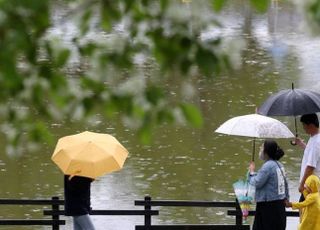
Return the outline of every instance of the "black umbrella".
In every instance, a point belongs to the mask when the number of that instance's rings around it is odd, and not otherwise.
[[[296,137],[298,136],[297,131],[296,116],[300,115],[320,112],[320,93],[305,89],[295,89],[292,82],[292,89],[288,89],[279,91],[279,92],[272,95],[258,108],[258,113],[267,116],[295,116],[295,129]]]

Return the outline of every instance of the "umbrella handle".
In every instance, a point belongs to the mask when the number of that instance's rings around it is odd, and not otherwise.
[[[290,143],[290,144],[294,146],[297,145],[296,141],[295,140],[291,140]],[[298,138],[298,134],[296,132],[295,138]]]
[[[253,147],[251,161],[254,162],[255,160],[255,139],[256,139],[254,136],[253,143]]]
[[[295,121],[294,125],[295,123],[295,138],[299,137],[298,136],[297,126],[296,115],[294,118],[294,123]],[[297,145],[295,141],[291,140],[290,143],[290,144],[294,146]],[[292,82],[292,86],[293,88],[293,84]]]
[[[290,143],[290,144],[294,146],[297,145],[296,141],[295,140],[291,140]],[[295,138],[298,138],[298,134],[296,132]]]
[[[298,144],[293,140],[292,141],[291,139],[290,144],[294,146]]]

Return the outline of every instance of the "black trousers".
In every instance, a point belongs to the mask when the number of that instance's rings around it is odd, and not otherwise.
[[[263,202],[257,202],[256,209],[256,213],[253,226],[253,230],[285,230],[286,228],[286,214],[285,205],[283,200],[275,200],[277,201]]]

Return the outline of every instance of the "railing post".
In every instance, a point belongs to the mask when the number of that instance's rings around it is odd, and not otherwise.
[[[150,205],[151,197],[149,196],[145,196],[144,201],[145,199],[145,203],[144,207],[145,211],[150,211],[151,209],[151,203]],[[146,212],[145,217],[145,219],[144,224],[147,230],[148,228],[149,230],[148,226],[151,226],[151,217],[150,212],[148,215]]]
[[[52,211],[54,212],[58,212],[59,210],[59,206],[58,202],[54,203],[56,202],[53,202],[52,205]],[[53,223],[52,226],[52,230],[59,230],[59,225],[60,227],[59,223]],[[59,214],[57,214],[53,213],[52,216],[52,220],[56,220],[59,221]],[[52,201],[56,201],[60,200],[59,199],[59,197],[52,197]]]
[[[236,225],[238,226],[243,224],[243,219],[242,215],[236,215]],[[237,214],[238,212],[242,213],[240,205],[238,201],[238,199],[236,199],[236,210]]]

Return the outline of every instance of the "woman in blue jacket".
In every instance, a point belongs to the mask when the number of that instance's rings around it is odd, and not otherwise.
[[[259,154],[259,158],[265,162],[257,173],[254,172],[255,168],[254,162],[251,162],[249,169],[250,169],[250,183],[256,187],[256,193],[255,197],[256,203],[256,213],[253,226],[253,230],[286,230],[286,225],[285,200],[289,200],[289,192],[283,165],[278,160],[284,155],[283,151],[274,140],[265,140],[265,141]]]

